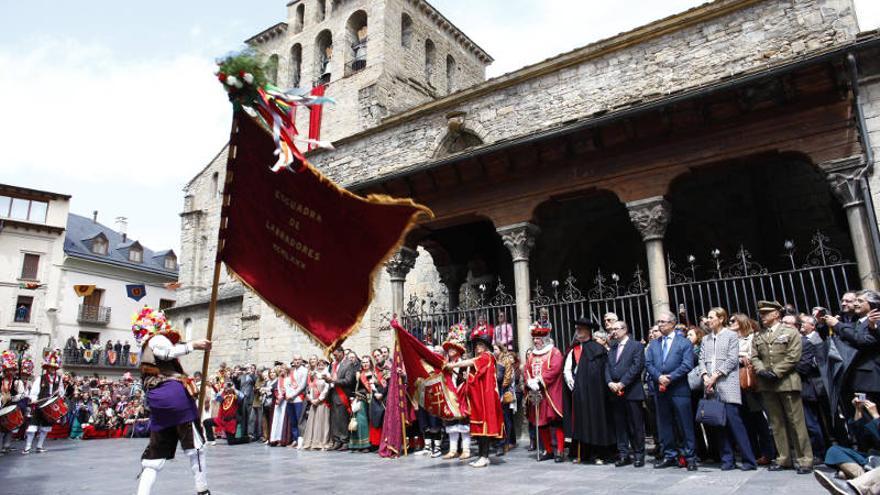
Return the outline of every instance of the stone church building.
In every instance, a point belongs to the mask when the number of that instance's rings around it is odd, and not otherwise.
[[[876,201],[880,186],[874,156],[880,142],[880,33],[860,32],[851,0],[718,0],[486,81],[484,76],[491,57],[424,0],[293,0],[286,19],[246,41],[270,59],[273,77],[282,87],[321,84],[338,103],[324,111],[321,138],[333,140],[336,151],[313,150],[308,158],[333,180],[360,194],[379,193],[411,198],[432,208],[436,217],[415,229],[375,285],[376,298],[361,328],[346,344],[359,352],[391,342],[387,318],[398,312],[412,331],[438,339],[453,321],[506,318],[514,324],[519,351],[529,347],[528,325],[539,307],[549,308],[558,346],[569,342],[574,318],[616,311],[641,338],[658,311],[672,309],[693,322],[713,304],[753,315],[755,299],[776,298],[807,312],[813,306],[833,307],[844,289],[877,286],[878,235]],[[179,300],[169,313],[190,339],[204,335],[226,158],[224,149],[185,186]],[[213,361],[265,363],[318,349],[250,292],[224,275],[221,282]],[[308,113],[301,113],[298,126],[308,126]]]

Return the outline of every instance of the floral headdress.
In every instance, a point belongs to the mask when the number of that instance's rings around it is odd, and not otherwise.
[[[163,312],[145,305],[141,310],[133,315],[132,320],[132,331],[135,338],[140,345],[146,340],[155,335],[165,335],[174,345],[178,342],[181,336],[177,330],[173,328]]]
[[[17,356],[15,352],[11,350],[5,350],[0,356],[0,364],[4,371],[9,370],[17,370],[18,365],[17,360]]]
[[[61,350],[56,348],[45,355],[42,367],[51,367],[60,368],[62,361],[62,354]]]
[[[33,361],[29,356],[25,356],[22,360],[20,373],[24,375],[33,375],[35,365]]]

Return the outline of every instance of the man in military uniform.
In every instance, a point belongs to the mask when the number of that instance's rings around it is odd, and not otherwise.
[[[757,301],[763,329],[754,337],[751,361],[758,377],[758,385],[771,426],[778,453],[777,459],[768,469],[772,471],[793,468],[792,460],[788,457],[792,446],[797,457],[797,474],[807,474],[812,471],[813,455],[805,423],[804,413],[800,395],[802,388],[800,377],[795,368],[801,357],[802,345],[799,333],[795,328],[785,325],[781,322],[783,306],[775,301]],[[789,431],[793,438],[789,439]]]

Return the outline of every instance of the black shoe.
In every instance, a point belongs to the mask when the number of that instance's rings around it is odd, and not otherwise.
[[[628,457],[620,457],[615,461],[614,466],[617,467],[621,467],[626,466],[632,463],[632,460]]]
[[[503,447],[500,447],[496,449],[495,457],[501,457],[505,455],[505,451]]]
[[[529,445],[526,450],[529,452],[533,452],[533,451],[537,450],[535,445]]]
[[[690,471],[697,471],[698,469],[698,467],[696,461],[691,461],[687,463],[687,470]]]
[[[552,459],[556,459],[554,454],[549,452],[545,452],[538,457],[539,462],[548,460]]]
[[[779,471],[788,470],[792,468],[780,465],[774,462],[769,465],[767,469],[769,471]]]
[[[554,461],[556,463],[560,463],[564,462],[564,456],[561,454],[557,454],[556,456],[555,454]]]
[[[674,458],[666,458],[662,460],[654,463],[653,468],[658,469],[673,467],[678,467],[678,461]]]
[[[644,456],[636,456],[634,461],[633,464],[634,467],[639,468],[644,467],[645,463]]]
[[[731,464],[729,465],[722,465],[720,469],[722,471],[731,471],[737,468],[735,464]]]
[[[818,471],[814,471],[813,474],[821,486],[833,494],[844,495],[858,495],[859,493],[846,481],[835,479],[825,473]]]
[[[809,474],[813,472],[813,469],[810,467],[799,467],[801,466],[797,467],[796,472],[797,474],[802,475]]]
[[[740,468],[741,471],[752,471],[757,470],[757,466],[755,465],[744,465],[740,466]]]

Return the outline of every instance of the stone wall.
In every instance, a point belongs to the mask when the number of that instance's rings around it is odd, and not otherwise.
[[[387,120],[379,127],[344,140],[335,150],[315,153],[311,160],[333,179],[350,185],[366,178],[375,178],[430,161],[446,134],[447,113],[454,110],[466,112],[465,125],[488,144],[554,128],[568,122],[710,83],[720,79],[787,61],[807,53],[854,39],[858,29],[850,0],[767,0],[721,15],[713,14],[743,3],[735,0],[720,0],[696,9],[683,16],[667,19],[608,40],[602,41],[507,75]],[[692,24],[681,26],[688,18]]]
[[[319,77],[318,38],[325,30],[331,34],[334,48],[329,67],[331,77],[325,94],[334,98],[337,104],[324,107],[322,121],[322,138],[333,141],[377,125],[382,119],[448,94],[446,71],[446,59],[448,54],[455,59],[455,88],[462,89],[482,82],[485,78],[485,62],[463,44],[461,34],[456,38],[457,29],[432,15],[433,10],[422,0],[363,0],[327,3],[325,19],[318,21],[316,16],[318,0],[305,0],[289,6],[288,27],[250,42],[256,49],[267,56],[278,55],[278,85],[284,87],[293,86],[294,62],[291,49],[296,45],[301,46],[300,87],[309,87]],[[351,74],[345,66],[353,60],[352,42],[355,36],[348,27],[349,21],[358,10],[366,13],[368,32],[366,69]],[[436,49],[432,84],[428,84],[425,75],[425,39],[431,39]],[[405,11],[412,20],[412,31],[408,48],[401,44],[401,17]],[[308,130],[309,116],[307,111],[299,111],[296,124],[300,130]],[[300,3],[305,7],[305,21],[300,30],[295,16]]]

